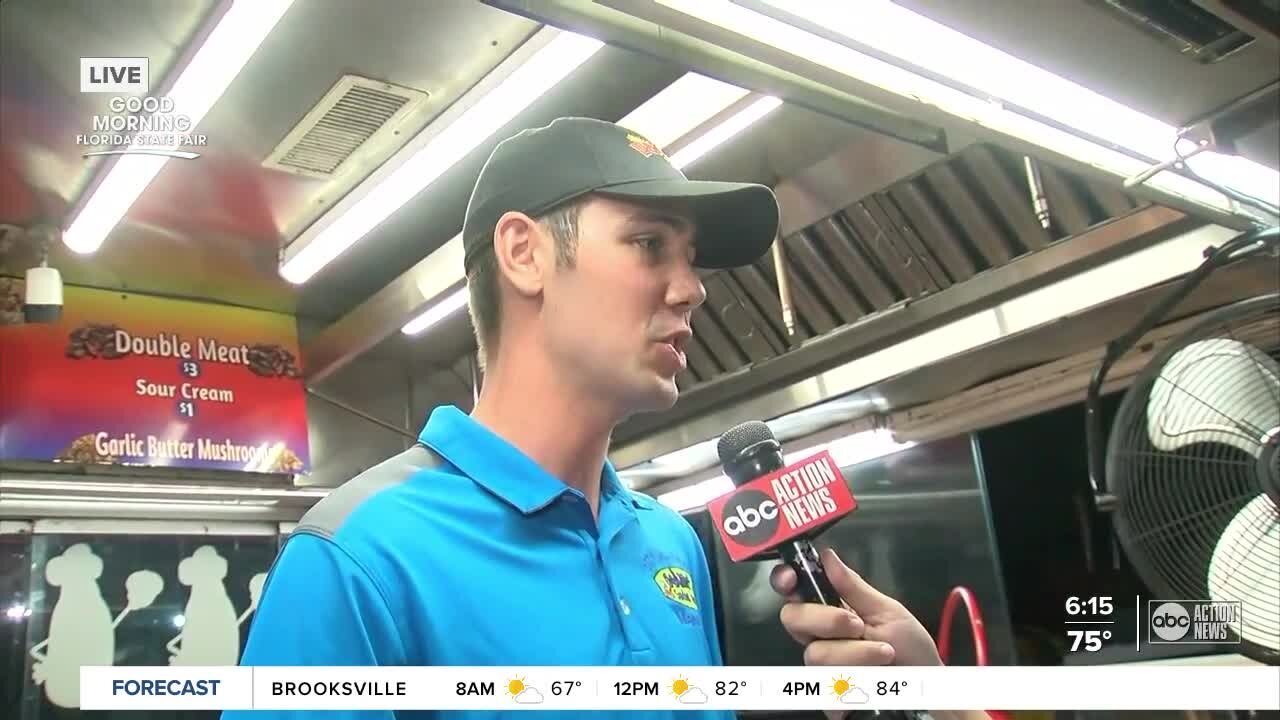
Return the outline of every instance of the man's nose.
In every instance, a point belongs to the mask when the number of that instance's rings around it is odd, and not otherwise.
[[[668,287],[667,300],[669,305],[691,310],[696,308],[704,303],[708,294],[696,269],[690,265],[685,265],[676,271]]]

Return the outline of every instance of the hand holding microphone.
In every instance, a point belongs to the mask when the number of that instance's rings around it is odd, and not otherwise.
[[[935,644],[923,626],[901,603],[877,591],[829,550],[820,555],[810,539],[858,507],[834,459],[825,451],[786,466],[780,445],[765,422],[751,421],[736,426],[723,434],[716,447],[726,474],[736,487],[734,491],[707,504],[730,558],[735,561],[780,557],[785,563],[774,569],[771,579],[772,588],[792,601],[782,609],[782,621],[789,634],[805,647],[806,664],[831,665],[941,665]]]
[[[938,666],[943,664],[934,642],[926,629],[901,603],[877,590],[846,565],[831,548],[820,553],[827,576],[848,608],[840,609],[806,602],[796,593],[797,577],[788,565],[779,565],[772,570],[770,581],[772,588],[788,600],[781,612],[782,623],[792,638],[805,647],[805,664],[812,666],[870,666],[890,664],[904,666]],[[928,713],[937,720],[992,720],[984,711],[933,710]],[[848,710],[825,712],[831,720],[841,720],[851,716]]]
[[[797,579],[793,570],[784,564],[775,567],[770,577],[771,587],[789,601],[780,612],[783,625],[794,640],[805,646],[805,662],[809,665],[857,666],[868,665],[936,666],[942,664],[936,645],[926,629],[900,602],[880,592],[845,564],[832,549],[825,549],[821,554],[826,575],[848,608],[836,608],[807,603],[796,592]]]
[[[877,590],[841,561],[832,549],[819,553],[810,539],[858,507],[833,458],[825,451],[787,467],[782,458],[781,447],[766,424],[754,420],[732,428],[721,437],[717,449],[725,471],[737,489],[707,504],[730,558],[735,561],[780,557],[784,562],[774,569],[769,580],[774,590],[788,599],[781,612],[781,621],[792,638],[805,647],[804,664],[829,666],[942,665],[936,645],[924,626],[899,602]],[[947,720],[986,718],[985,713],[944,713],[934,715]],[[831,718],[847,717],[847,711],[827,712]]]

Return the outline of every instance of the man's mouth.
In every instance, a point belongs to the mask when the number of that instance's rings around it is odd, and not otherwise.
[[[688,345],[692,338],[692,331],[687,328],[682,328],[659,339],[659,342],[670,345],[675,350],[683,356]]]
[[[668,347],[675,358],[681,372],[687,367],[686,348],[692,337],[691,331],[687,328],[683,328],[677,331],[660,338],[657,342]]]

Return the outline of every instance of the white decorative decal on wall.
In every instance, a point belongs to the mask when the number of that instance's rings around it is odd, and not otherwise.
[[[116,626],[130,613],[150,606],[164,587],[160,574],[147,570],[134,572],[126,579],[127,607],[113,620],[98,583],[103,570],[103,562],[86,543],[77,543],[47,562],[45,576],[50,585],[61,588],[51,615],[47,638],[29,651],[33,659],[32,678],[37,685],[42,685],[49,702],[62,707],[78,708],[80,692],[80,666],[101,666],[114,664]]]
[[[166,644],[172,665],[225,666],[237,664],[240,650],[240,627],[257,606],[266,574],[262,573],[254,576],[249,583],[250,607],[238,617],[223,581],[227,573],[227,562],[214,547],[206,545],[196,549],[191,556],[181,561],[178,570],[179,582],[192,588],[182,618],[181,632]]]

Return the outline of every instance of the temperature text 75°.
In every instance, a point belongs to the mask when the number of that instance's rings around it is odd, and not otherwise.
[[[1071,651],[1074,652],[1082,648],[1086,651],[1092,652],[1100,649],[1103,641],[1111,639],[1113,633],[1109,630],[1069,630],[1068,635],[1071,639]]]

